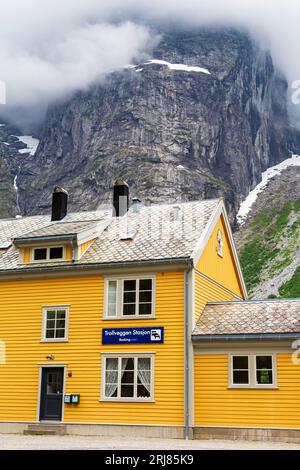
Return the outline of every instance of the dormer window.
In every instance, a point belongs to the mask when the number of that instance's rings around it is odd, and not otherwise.
[[[221,231],[222,230],[219,230],[217,236],[217,250],[218,256],[223,257],[223,235]]]
[[[65,248],[63,247],[48,247],[46,248],[34,248],[32,251],[32,260],[33,262],[44,261],[55,261],[64,260],[65,258]]]

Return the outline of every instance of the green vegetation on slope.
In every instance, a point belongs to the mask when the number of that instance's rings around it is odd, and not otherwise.
[[[296,298],[300,297],[300,266],[299,266],[294,273],[294,274],[290,280],[283,284],[282,285],[279,289],[279,293],[281,297],[286,298]]]
[[[260,282],[263,274],[266,270],[270,277],[280,272],[291,263],[293,254],[297,245],[300,229],[300,200],[296,201],[286,203],[279,211],[275,209],[270,209],[254,218],[251,224],[251,232],[241,250],[240,258],[246,283],[250,294]],[[284,297],[286,290],[279,293]]]

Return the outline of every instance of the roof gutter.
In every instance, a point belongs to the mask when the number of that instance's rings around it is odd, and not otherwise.
[[[237,341],[250,340],[260,341],[267,340],[277,340],[292,339],[296,339],[300,338],[300,333],[294,332],[296,333],[272,333],[250,334],[223,334],[213,335],[215,334],[207,335],[192,335],[192,341],[208,342],[219,341],[217,340],[226,341],[232,341],[239,340]]]
[[[26,238],[17,238],[13,239],[13,243],[17,246],[22,246],[34,243],[45,243],[55,241],[73,241],[77,239],[77,234],[67,234],[65,235],[58,235],[46,236]]]
[[[37,267],[33,266],[8,270],[0,270],[0,276],[17,275],[26,273],[37,274],[42,274],[46,272],[70,272],[88,270],[100,270],[136,267],[143,266],[149,266],[176,265],[186,267],[190,267],[192,262],[191,258],[169,258],[167,259],[141,260],[137,261],[119,262],[101,263],[81,264],[71,263],[68,265],[65,264],[61,265]]]

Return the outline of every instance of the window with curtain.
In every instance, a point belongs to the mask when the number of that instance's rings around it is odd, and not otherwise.
[[[152,386],[153,364],[152,356],[131,356],[110,357],[108,355],[105,359],[105,382],[104,386],[105,394],[104,399],[118,400],[148,400],[152,399]]]

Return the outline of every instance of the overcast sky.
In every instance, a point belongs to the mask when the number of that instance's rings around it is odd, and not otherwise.
[[[107,73],[131,62],[133,58],[152,48],[156,39],[146,25],[148,23],[162,23],[171,21],[175,23],[194,26],[213,24],[229,25],[246,27],[271,50],[275,63],[285,74],[289,82],[300,79],[300,43],[299,38],[300,0],[111,0],[0,0],[0,80],[7,82],[8,94],[8,105],[25,107],[29,109],[33,106],[44,106],[50,101],[67,93],[87,86]]]

